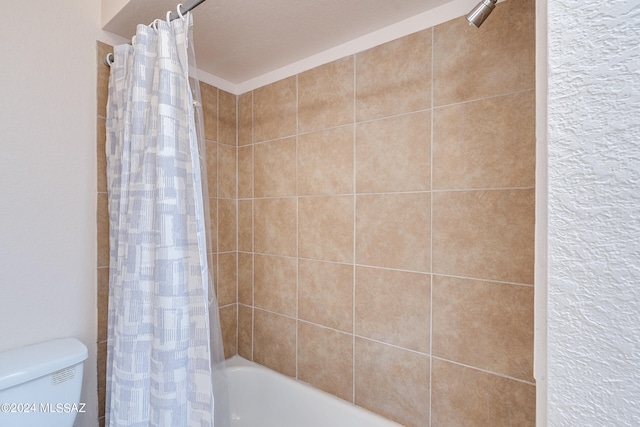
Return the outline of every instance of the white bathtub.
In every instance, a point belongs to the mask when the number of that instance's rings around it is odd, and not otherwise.
[[[400,425],[349,403],[343,400],[255,363],[237,356],[226,361],[226,373],[229,386],[229,403],[233,427],[396,427]]]

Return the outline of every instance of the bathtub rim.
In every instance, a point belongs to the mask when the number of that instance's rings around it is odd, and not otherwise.
[[[362,411],[368,414],[381,419],[389,423],[389,427],[396,426],[403,427],[403,425],[382,415],[349,401],[345,400],[323,390],[305,381],[286,375],[261,364],[249,360],[237,354],[225,360],[225,370],[232,370],[244,368],[253,368],[257,370],[263,371],[275,376],[284,380],[292,381],[299,384],[310,388],[314,391],[321,394],[322,396],[340,404],[347,405],[354,408],[355,410]]]

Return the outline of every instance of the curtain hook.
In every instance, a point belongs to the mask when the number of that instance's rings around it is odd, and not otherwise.
[[[149,27],[150,27],[155,30],[157,31],[158,30],[157,26],[157,22],[158,24],[159,19],[154,19],[154,20],[150,25],[149,23]]]
[[[105,57],[103,63],[108,66],[110,67],[112,66],[114,61],[114,57],[113,53],[108,53]]]
[[[170,25],[171,19],[171,11],[167,11],[166,18],[167,23]]]
[[[176,9],[177,9],[178,16],[183,20],[185,19],[184,15],[182,14],[181,9],[183,5],[182,4],[178,4]]]

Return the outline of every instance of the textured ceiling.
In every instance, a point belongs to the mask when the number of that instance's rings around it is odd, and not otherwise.
[[[304,59],[380,29],[433,9],[451,0],[207,0],[194,10],[194,38],[197,65],[199,69],[234,84],[241,83],[300,60]],[[157,18],[163,18],[168,10],[175,10],[178,0],[129,0],[123,8],[105,25],[104,29],[128,39],[134,34],[137,23],[148,24]]]

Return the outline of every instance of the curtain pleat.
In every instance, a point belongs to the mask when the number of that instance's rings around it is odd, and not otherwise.
[[[107,181],[109,196],[110,247],[109,318],[108,336],[106,416],[107,425],[113,427],[158,427],[214,426],[214,403],[210,349],[209,288],[203,184],[192,94],[189,83],[188,47],[191,28],[191,14],[170,23],[158,21],[151,27],[139,25],[131,45],[116,46],[110,76],[107,115]]]

